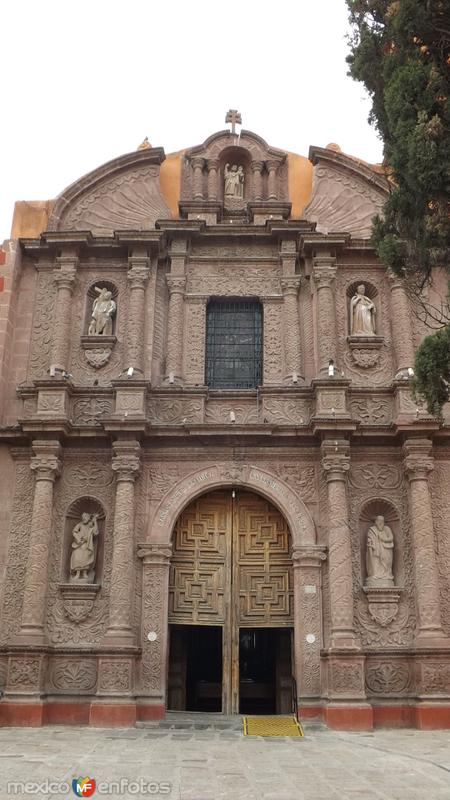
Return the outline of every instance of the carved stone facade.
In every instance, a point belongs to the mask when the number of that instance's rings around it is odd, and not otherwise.
[[[178,563],[178,598],[200,598],[223,568],[224,585],[235,586],[234,569],[240,576],[234,606],[256,614],[254,638],[280,608],[286,612],[277,646],[280,707],[294,688],[301,713],[320,716],[336,727],[368,728],[379,722],[450,725],[450,540],[449,529],[450,441],[448,424],[440,424],[413,401],[408,375],[418,337],[402,281],[386,273],[370,246],[370,221],[389,191],[381,173],[333,148],[312,148],[309,161],[270,147],[258,134],[217,132],[200,145],[166,158],[162,148],[149,148],[116,159],[76,182],[57,198],[43,230],[22,219],[26,236],[10,244],[4,272],[6,291],[0,293],[0,544],[6,568],[0,579],[0,724],[60,722],[62,703],[74,721],[93,724],[125,724],[162,717],[172,697],[183,698],[183,663],[173,630],[184,626],[172,621],[169,574]],[[216,334],[207,309],[212,298],[217,306],[259,303],[261,330],[246,333],[262,339],[258,383],[217,385],[207,377],[206,358]],[[202,501],[214,507],[184,535],[195,539],[209,518],[231,526],[231,544],[238,524],[241,550],[221,552],[216,540],[205,560],[183,570],[173,534],[180,517]],[[244,560],[260,540],[269,554],[271,535],[288,529],[289,564],[265,561],[265,575],[253,572],[257,559]],[[240,663],[235,640],[224,641],[224,671]],[[94,299],[101,296],[109,306],[108,319],[92,326]],[[238,710],[241,685],[237,681],[223,708]],[[233,357],[241,368],[249,341],[242,339],[242,351]],[[242,331],[228,329],[223,352]],[[389,557],[376,550],[378,540],[389,544]],[[84,561],[72,556],[81,541]],[[225,615],[220,621],[223,631],[232,630]],[[251,505],[240,515],[239,497]],[[217,511],[218,496],[228,498]]]

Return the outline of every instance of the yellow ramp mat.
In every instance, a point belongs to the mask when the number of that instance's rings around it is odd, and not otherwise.
[[[305,735],[300,724],[293,715],[289,716],[273,715],[275,716],[249,716],[243,718],[244,735],[249,736],[278,737],[301,737]]]

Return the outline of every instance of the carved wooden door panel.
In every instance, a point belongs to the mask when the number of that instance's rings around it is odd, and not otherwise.
[[[251,493],[230,491],[214,492],[195,501],[182,513],[174,529],[174,547],[170,574],[169,597],[169,623],[174,624],[203,625],[219,625],[223,627],[223,685],[222,708],[225,713],[239,713],[239,628],[293,626],[293,584],[289,529],[283,517],[268,501]]]

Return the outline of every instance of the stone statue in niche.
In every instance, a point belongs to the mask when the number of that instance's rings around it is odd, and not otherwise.
[[[352,298],[350,304],[351,336],[372,336],[376,334],[375,327],[375,319],[376,309],[374,303],[365,294],[365,286],[362,284],[357,287],[355,295]]]
[[[367,571],[366,588],[385,588],[394,586],[393,564],[394,544],[394,537],[391,528],[385,524],[384,516],[380,515],[375,518],[374,523],[369,529],[367,537],[366,563]]]
[[[235,164],[230,167],[228,163],[225,165],[224,176],[224,192],[226,197],[231,197],[241,199],[243,199],[244,193],[244,171],[242,166],[238,166]]]
[[[94,299],[91,315],[91,320],[88,331],[88,335],[103,335],[110,336],[112,333],[112,317],[116,310],[116,304],[112,298],[112,292],[104,288],[94,287],[98,297]]]
[[[84,512],[81,516],[81,521],[73,528],[71,545],[72,551],[70,563],[70,583],[93,583],[95,576],[95,566],[97,551],[96,541],[99,532],[98,525],[98,518],[99,514],[91,514]]]

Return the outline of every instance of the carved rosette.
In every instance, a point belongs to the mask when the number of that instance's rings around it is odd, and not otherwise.
[[[334,657],[330,659],[328,666],[328,690],[330,699],[342,700],[347,699],[365,699],[364,661],[364,657],[346,658],[336,658]]]
[[[432,643],[437,646],[441,644],[448,645],[449,641],[445,638],[441,622],[439,578],[437,566],[431,501],[428,477],[434,466],[431,441],[427,439],[408,439],[404,446],[404,467],[410,483],[410,510],[414,560],[415,587],[418,622],[417,644],[426,646]]]
[[[135,482],[140,470],[140,444],[136,441],[119,441],[113,444],[112,468],[116,475],[116,493],[114,518],[112,568],[111,575],[109,626],[104,638],[104,643],[110,645],[132,644],[134,639],[132,630],[133,622],[134,572],[134,543]]]
[[[38,694],[42,690],[45,664],[45,657],[37,655],[16,655],[9,658],[6,688],[6,695],[19,694]]]
[[[97,696],[129,695],[132,691],[132,670],[133,664],[130,658],[109,658],[103,657],[99,659],[98,670]]]
[[[405,693],[409,687],[411,679],[410,667],[408,663],[397,659],[393,659],[388,661],[372,660],[367,664],[366,671],[366,685],[369,692],[375,695],[396,695]]]
[[[143,561],[143,579],[141,633],[142,657],[139,696],[151,698],[154,703],[164,704],[166,695],[166,660],[168,643],[167,636],[169,570],[172,551],[170,545],[146,542],[139,546],[138,555]]]
[[[22,642],[44,644],[45,638],[44,622],[45,622],[48,567],[50,559],[50,546],[53,512],[53,498],[54,482],[60,473],[61,467],[59,442],[36,440],[33,444],[33,454],[30,465],[35,474],[35,484],[29,548],[22,609],[22,621],[19,637]]]
[[[326,476],[329,511],[329,537],[328,541],[329,557],[329,584],[331,615],[331,647],[354,648],[358,646],[353,626],[353,591],[351,537],[346,489],[346,475],[350,467],[349,444],[343,440],[325,440],[322,445],[322,466]]]

